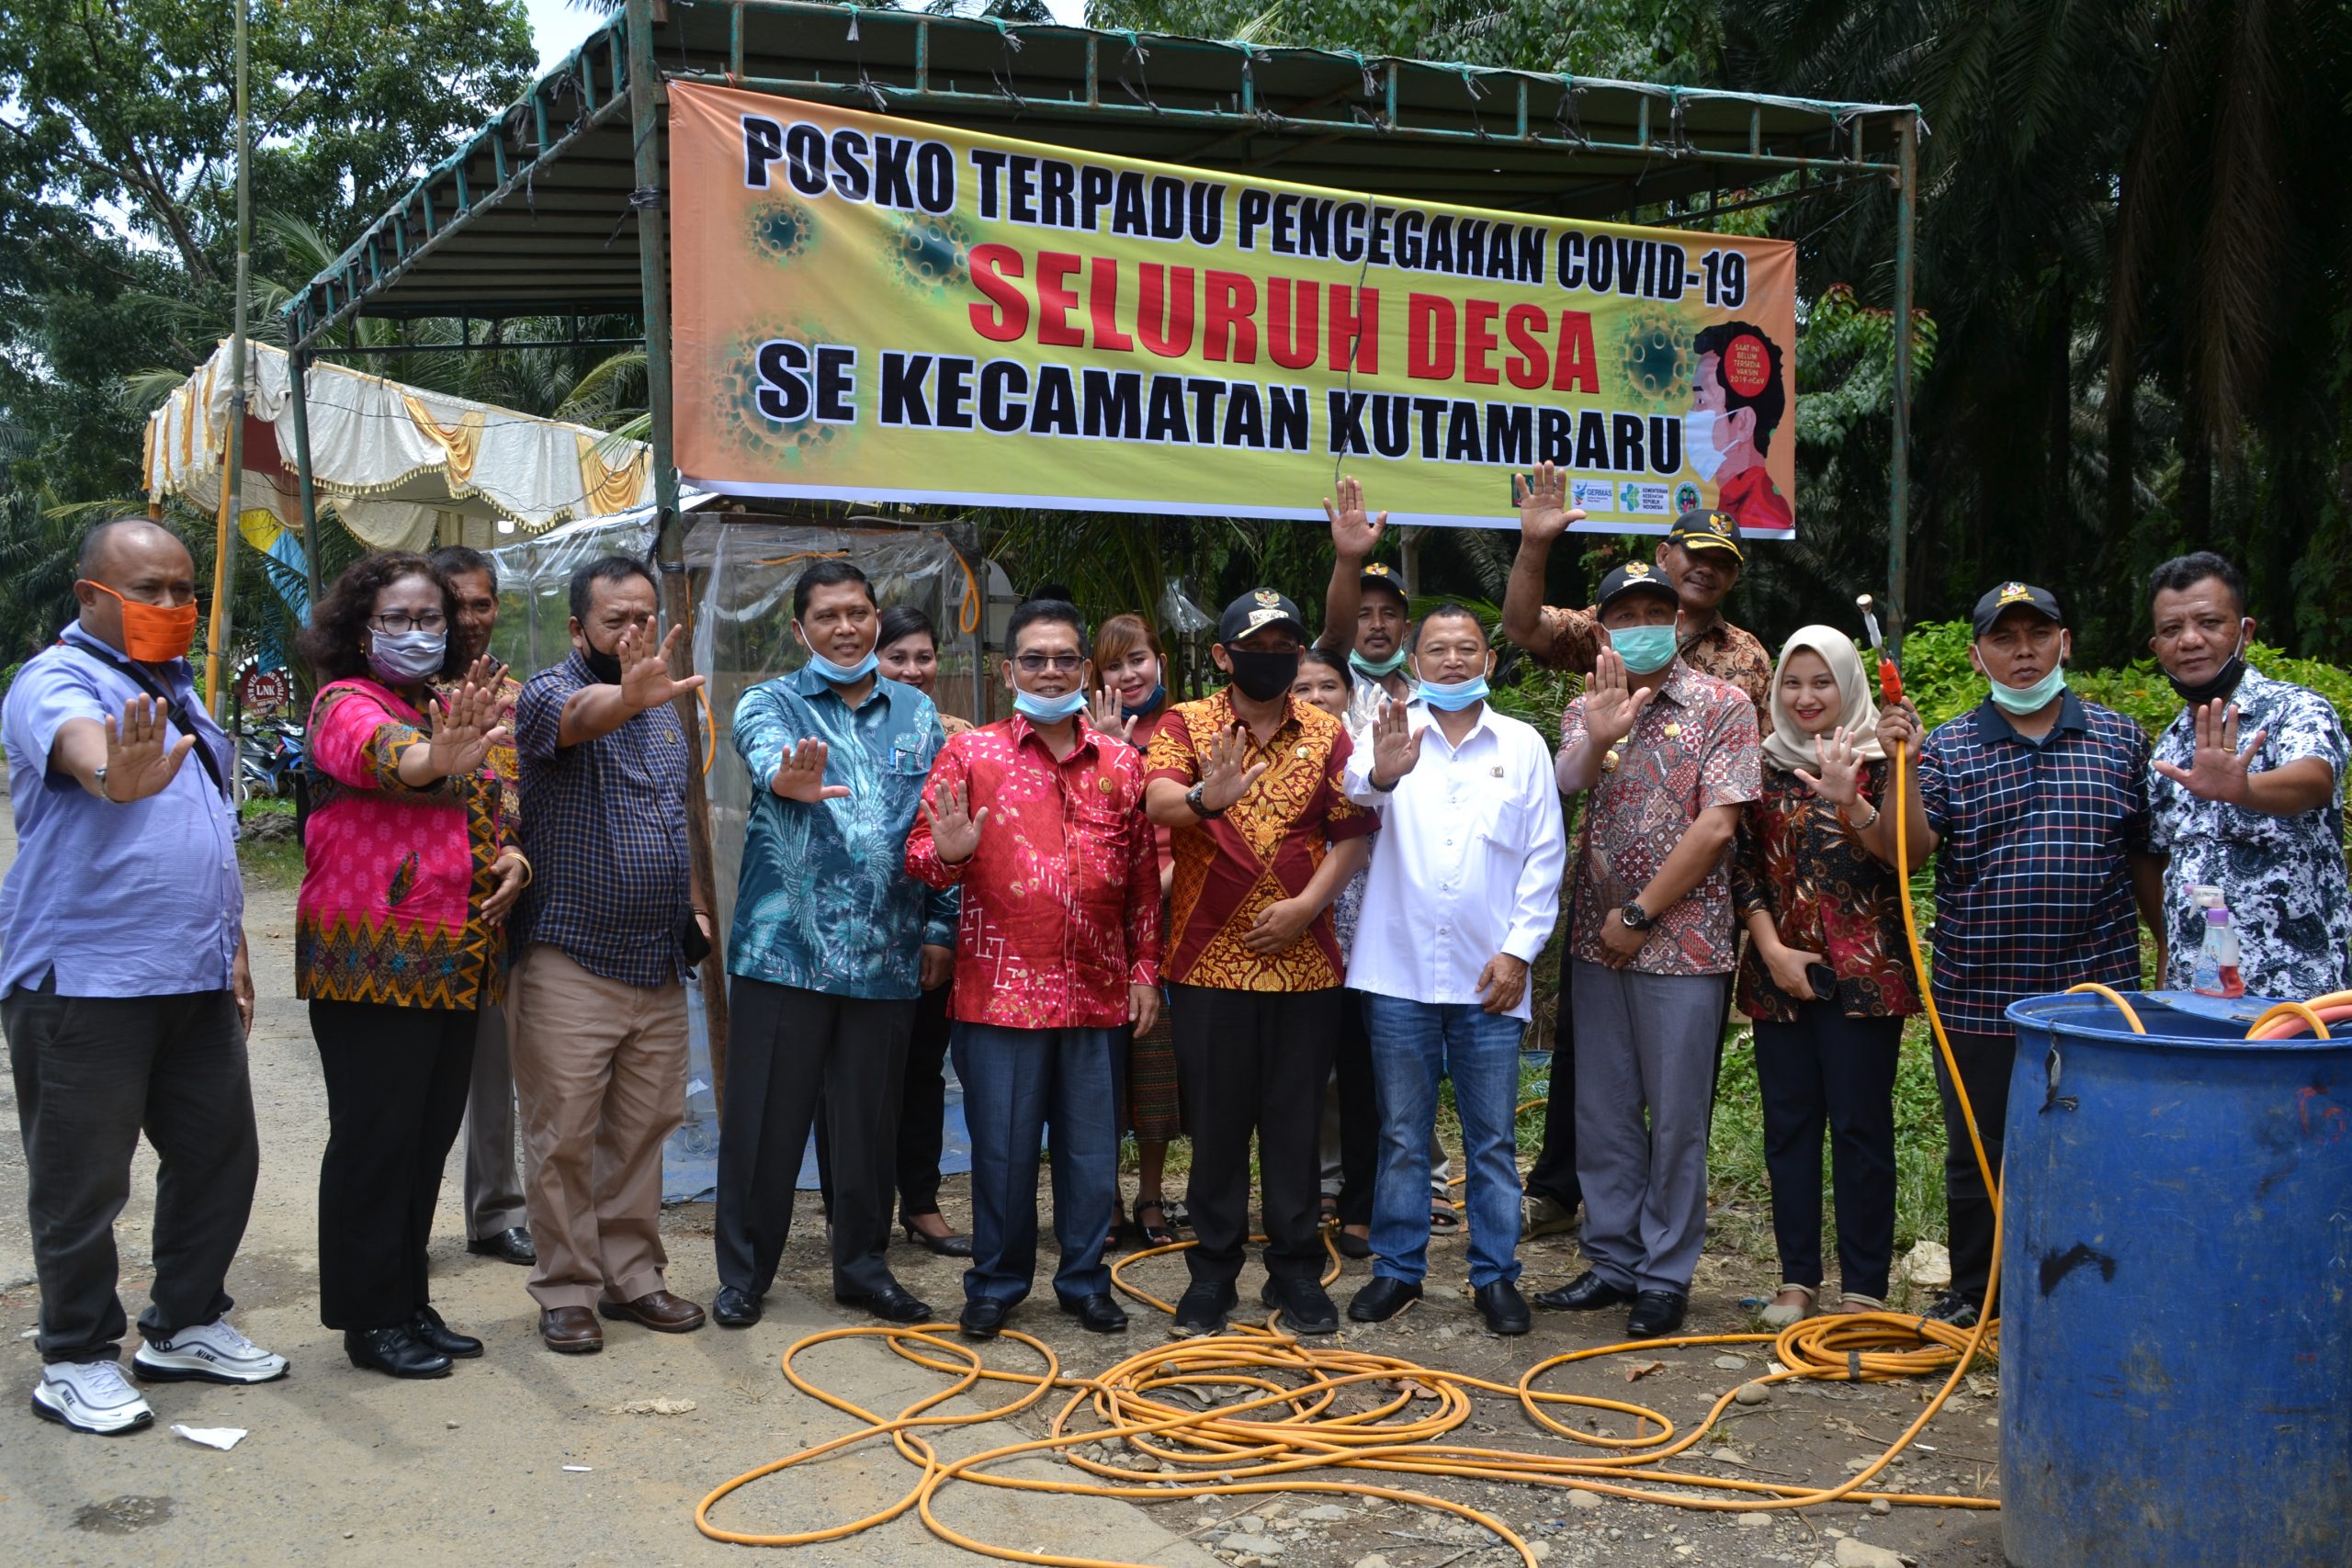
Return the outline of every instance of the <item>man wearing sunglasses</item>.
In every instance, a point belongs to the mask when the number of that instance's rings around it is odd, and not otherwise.
[[[972,1338],[994,1337],[1033,1285],[1036,1252],[1035,1154],[1050,1122],[1055,1226],[1061,1254],[1054,1288],[1060,1307],[1094,1333],[1122,1332],[1128,1319],[1114,1299],[1102,1253],[1115,1216],[1121,1103],[1117,1067],[1126,1027],[1148,1032],[1159,1012],[1159,895],[1156,841],[1144,810],[1144,759],[1088,724],[1085,626],[1068,602],[1038,598],[1018,606],[1009,623],[1004,680],[1013,694],[1014,716],[950,739],[934,765],[905,851],[908,872],[933,888],[961,887],[951,1042],[973,1142],[973,1263],[966,1275],[961,1329]]]

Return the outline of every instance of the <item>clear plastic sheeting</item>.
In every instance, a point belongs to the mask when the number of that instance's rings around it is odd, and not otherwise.
[[[800,668],[808,654],[791,629],[793,591],[802,573],[820,559],[845,558],[868,574],[882,606],[909,603],[927,613],[939,633],[939,669],[933,696],[942,711],[979,721],[987,716],[980,701],[979,591],[950,529],[868,530],[713,519],[699,521],[686,537],[685,553],[694,601],[693,666],[707,677],[707,692],[716,728],[716,760],[708,774],[720,932],[729,931],[752,782],[733,747],[730,720],[738,701],[750,687]]]
[[[573,571],[591,561],[614,553],[648,560],[657,536],[652,507],[583,520],[487,553],[497,567],[501,611],[492,649],[521,680],[560,662],[570,654],[568,586]]]

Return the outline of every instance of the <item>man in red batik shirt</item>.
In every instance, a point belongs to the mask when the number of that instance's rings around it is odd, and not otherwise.
[[[1144,811],[1144,758],[1088,723],[1085,628],[1078,610],[1060,600],[1031,600],[1015,609],[1008,627],[1005,674],[1017,711],[1012,718],[952,737],[936,759],[905,852],[908,874],[936,888],[963,888],[951,1009],[952,1050],[972,1136],[973,1250],[959,1326],[969,1337],[992,1338],[1033,1286],[1036,1253],[1035,1153],[1050,1122],[1055,1227],[1061,1252],[1054,1286],[1060,1307],[1095,1333],[1123,1332],[1128,1318],[1113,1298],[1103,1253],[1117,1211],[1118,1057],[1125,1027],[1147,1032],[1158,1015],[1160,898],[1155,837]]]

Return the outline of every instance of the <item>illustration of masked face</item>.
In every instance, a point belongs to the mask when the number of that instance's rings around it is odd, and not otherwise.
[[[1724,461],[1725,454],[1715,445],[1715,432],[1718,423],[1724,416],[1713,410],[1694,409],[1683,416],[1683,446],[1689,462],[1702,482],[1712,482]]]

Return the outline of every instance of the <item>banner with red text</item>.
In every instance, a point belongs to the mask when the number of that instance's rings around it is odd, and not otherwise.
[[[1660,531],[1691,507],[1722,507],[1753,537],[1792,534],[1795,260],[1791,243],[1431,206],[1122,159],[741,91],[673,84],[670,141],[676,461],[692,484],[735,494],[1313,519],[1341,472],[1363,480],[1368,504],[1401,523],[1515,526],[1511,476],[1547,457],[1565,468],[1588,531]]]

